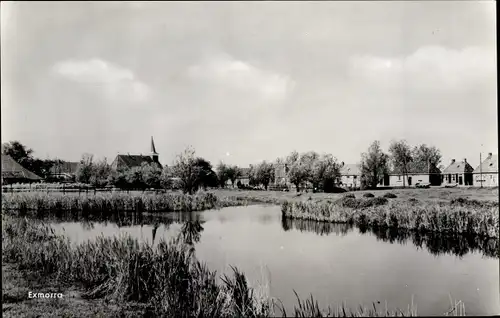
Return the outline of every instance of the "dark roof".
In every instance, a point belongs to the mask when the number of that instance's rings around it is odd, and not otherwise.
[[[456,161],[451,163],[448,167],[444,169],[443,174],[465,173],[473,172],[474,170],[472,167],[469,163],[465,161],[457,162]]]
[[[357,176],[361,175],[361,169],[360,164],[344,164],[340,169],[340,174],[346,176],[351,176],[355,175]]]
[[[138,155],[117,155],[116,159],[120,165],[123,165],[129,168],[142,165],[142,163],[146,163],[150,164],[154,162],[152,158],[150,156]]]
[[[474,173],[490,173],[495,172],[493,173],[498,173],[498,155],[492,155],[488,157],[474,170]]]
[[[52,174],[59,174],[64,173],[71,174],[75,174],[77,170],[80,163],[78,162],[72,162],[60,161],[62,162],[57,162],[51,167],[50,172]]]
[[[18,163],[11,157],[7,155],[1,154],[2,174],[2,178],[17,179],[37,180],[41,180],[42,178],[30,171],[23,167]]]

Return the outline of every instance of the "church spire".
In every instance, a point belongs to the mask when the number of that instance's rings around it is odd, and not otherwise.
[[[154,154],[158,154],[156,151],[154,143],[153,136],[151,136],[151,153]]]

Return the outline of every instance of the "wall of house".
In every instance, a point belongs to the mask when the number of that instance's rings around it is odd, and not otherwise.
[[[430,183],[430,175],[428,174],[413,174],[404,176],[400,175],[390,175],[389,178],[389,186],[398,187],[405,185],[406,186],[415,186],[416,183]],[[410,185],[410,180],[408,179],[411,179],[411,183]],[[404,183],[403,185],[403,181],[404,179]]]
[[[443,175],[442,173],[442,185],[452,185],[459,184],[460,178],[462,179],[462,184],[460,185],[469,185],[465,182],[468,181],[471,175],[470,173],[456,173],[448,174],[444,173]],[[474,184],[468,184],[471,186]],[[473,183],[475,182],[473,178]]]
[[[342,175],[340,179],[342,183],[342,186],[349,187],[360,187],[361,183],[361,179],[360,176],[346,175]]]
[[[498,173],[483,173],[482,176],[482,181],[483,179],[482,186],[485,187],[498,187]],[[475,172],[473,182],[474,180],[474,186],[479,187],[481,186],[481,175],[480,173],[476,173]]]

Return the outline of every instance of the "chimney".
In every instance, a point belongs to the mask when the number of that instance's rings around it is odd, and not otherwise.
[[[342,168],[344,166],[344,162],[342,160],[341,165]]]
[[[467,163],[467,159],[465,157],[463,160],[464,163]]]
[[[488,153],[488,158],[491,158],[492,157],[492,153],[490,153],[492,152]]]
[[[455,163],[455,159],[452,159],[451,162],[451,164],[454,164]]]

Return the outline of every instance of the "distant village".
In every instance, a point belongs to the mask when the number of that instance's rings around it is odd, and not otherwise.
[[[377,187],[417,187],[423,184],[431,186],[456,187],[498,187],[498,154],[488,153],[482,162],[475,168],[470,165],[465,158],[459,161],[454,159],[442,170],[430,163],[423,169],[413,169],[404,174],[393,172],[386,173],[380,181]],[[9,156],[2,154],[2,184],[8,184],[20,182],[42,182],[43,178],[23,167]],[[156,163],[161,167],[158,154],[155,147],[153,138],[151,138],[151,153],[147,155],[118,154],[110,165],[112,170],[128,169],[139,166],[145,163]],[[360,189],[362,172],[359,163],[348,163],[340,162],[340,187],[352,190]],[[51,167],[50,172],[52,178],[69,181],[73,180],[81,162],[59,161]],[[274,181],[270,188],[279,185],[293,189],[292,183],[288,180],[287,173],[288,166],[284,163],[275,164]],[[240,173],[237,179],[237,183],[244,186],[250,186],[250,167],[239,167]]]

